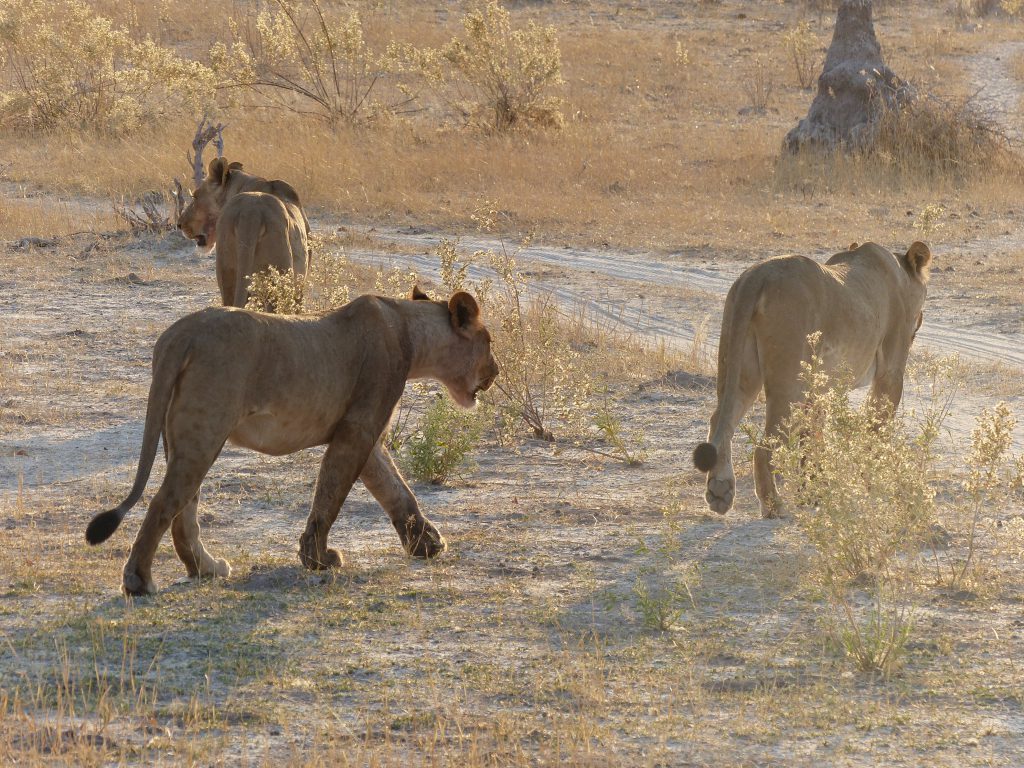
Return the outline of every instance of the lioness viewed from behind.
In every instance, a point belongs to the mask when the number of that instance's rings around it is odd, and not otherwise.
[[[343,562],[337,550],[327,548],[328,533],[357,477],[385,509],[409,555],[432,558],[447,546],[434,525],[421,514],[417,502],[380,439],[408,379],[431,378],[442,382],[459,406],[473,407],[478,392],[489,388],[499,373],[477,303],[469,293],[458,292],[447,302],[429,300],[414,290],[415,301],[363,296],[320,318],[285,317],[230,308],[208,308],[176,321],[157,341],[140,458],[134,484],[126,500],[115,509],[94,516],[85,534],[92,545],[106,540],[141,497],[153,465],[159,439],[163,435],[167,466],[164,480],[152,500],[123,570],[123,590],[134,595],[156,591],[150,570],[159,541],[171,526],[174,547],[190,576],[230,575],[230,565],[211,556],[200,541],[197,508],[201,483],[226,441],[271,455],[281,455],[316,445],[326,445],[305,531],[300,538],[299,557],[310,570],[337,567]]]
[[[821,332],[818,353],[827,372],[849,371],[859,387],[871,383],[871,400],[895,408],[901,401],[905,369],[910,347],[922,319],[931,253],[926,245],[917,241],[900,257],[870,242],[833,255],[824,265],[799,255],[769,259],[746,270],[732,286],[726,299],[718,351],[717,406],[710,420],[708,441],[698,445],[692,458],[697,469],[707,474],[705,499],[711,509],[723,515],[732,507],[735,495],[735,479],[731,456],[731,437],[763,386],[766,402],[765,441],[779,435],[794,404],[805,397],[800,364],[812,358],[808,335]],[[770,449],[761,444],[754,450],[754,482],[763,517],[780,516],[782,508],[772,469]]]
[[[219,158],[210,161],[207,177],[193,193],[192,200],[179,217],[178,226],[186,236],[207,252],[216,245],[216,274],[223,305],[244,307],[247,301],[249,281],[252,275],[272,266],[284,274],[293,269],[295,275],[304,275],[307,269],[309,225],[296,192],[286,181],[266,179],[244,172],[242,164]]]

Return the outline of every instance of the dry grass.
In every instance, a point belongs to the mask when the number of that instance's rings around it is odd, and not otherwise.
[[[816,184],[812,201],[805,185],[779,181],[775,163],[785,131],[808,106],[809,94],[793,85],[774,89],[778,115],[738,116],[746,104],[744,67],[725,66],[738,59],[752,64],[756,50],[768,74],[781,83],[789,66],[783,38],[768,25],[744,24],[739,35],[727,35],[735,20],[725,8],[712,7],[702,28],[676,22],[664,28],[651,27],[661,8],[651,8],[652,15],[628,14],[616,24],[588,25],[571,9],[557,9],[548,17],[561,31],[567,126],[562,132],[486,137],[470,132],[439,132],[422,120],[372,131],[332,130],[286,114],[228,113],[227,155],[261,173],[290,179],[312,204],[368,222],[428,221],[441,228],[465,229],[475,201],[488,198],[507,214],[504,225],[509,233],[533,231],[548,239],[590,244],[632,245],[667,250],[700,246],[773,248],[781,238],[794,247],[866,237],[904,239],[910,234],[899,208],[922,206],[940,196],[964,196],[985,212],[1010,207],[1019,195],[1019,180],[974,179],[965,187],[956,180],[931,179],[926,187],[908,182],[894,188],[873,167],[840,169],[862,179],[854,185]],[[8,175],[60,193],[74,192],[104,198],[166,188],[172,176],[185,176],[183,153],[192,135],[190,121],[127,141],[49,137],[27,144],[18,137],[0,138],[0,149],[14,161]],[[882,29],[896,71],[952,97],[969,88],[952,58],[975,40],[951,33],[944,59],[917,29],[903,30],[901,11],[894,9]],[[406,7],[396,3],[394,12],[377,11],[370,26],[379,36],[411,37]],[[438,17],[419,9],[413,16],[429,42],[449,34],[455,14]],[[677,45],[685,46],[689,63],[679,64]],[[827,28],[815,30],[823,46],[827,41]],[[139,144],[148,147],[142,162],[136,149]],[[916,20],[921,8],[905,11]]]
[[[110,206],[104,208],[103,204],[84,206],[74,199],[56,200],[49,197],[42,198],[5,196],[4,205],[0,212],[0,239],[14,240],[22,238],[38,238],[45,239],[77,233],[104,232],[124,228]]]

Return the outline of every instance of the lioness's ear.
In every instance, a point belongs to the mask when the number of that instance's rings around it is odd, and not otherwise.
[[[236,161],[234,161],[229,164],[228,169],[229,171],[234,170],[243,170],[243,163]]]
[[[410,297],[413,300],[429,300],[429,296],[419,288],[418,284],[413,286]]]
[[[457,331],[465,331],[478,320],[480,312],[479,307],[473,296],[466,292],[461,291],[454,294],[449,301],[449,309],[452,326]]]
[[[225,183],[230,170],[230,166],[224,158],[216,158],[210,161],[208,172],[208,178],[212,183],[220,185]]]
[[[849,245],[849,246],[847,250],[852,251],[856,250],[859,246],[859,244],[855,241]]]
[[[927,279],[927,271],[932,259],[929,247],[924,243],[916,240],[910,247],[904,256],[904,260],[907,268],[911,273],[919,276],[923,279]]]

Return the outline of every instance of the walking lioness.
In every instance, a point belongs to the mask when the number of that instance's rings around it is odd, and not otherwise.
[[[154,462],[159,438],[163,435],[168,469],[151,503],[123,570],[123,591],[134,595],[155,592],[151,569],[158,542],[171,526],[174,546],[190,576],[230,575],[229,565],[210,556],[200,539],[197,512],[200,485],[226,441],[274,456],[327,444],[299,552],[301,563],[312,570],[340,566],[340,553],[327,547],[327,535],[354,481],[359,477],[389,516],[407,552],[429,558],[445,550],[445,541],[431,522],[424,517],[380,439],[408,379],[431,378],[442,382],[459,406],[473,407],[478,392],[489,388],[499,372],[476,300],[466,292],[455,293],[448,302],[432,301],[414,290],[415,301],[364,296],[321,318],[286,317],[230,308],[209,308],[182,318],[161,335],[154,348],[153,367],[139,466],[129,497],[117,508],[95,516],[85,534],[91,545],[107,540],[142,494]]]
[[[308,264],[309,225],[297,194],[292,185],[280,180],[270,180],[244,172],[242,164],[219,158],[210,161],[207,177],[193,192],[192,200],[179,217],[178,226],[185,236],[207,251],[216,246],[216,274],[223,305],[243,307],[247,304],[249,282],[252,275],[272,267],[283,273],[305,274]]]
[[[847,369],[861,386],[871,383],[871,398],[897,406],[901,400],[905,367],[913,338],[921,324],[931,255],[927,245],[916,241],[904,255],[896,256],[874,242],[833,255],[824,265],[799,255],[773,258],[747,269],[732,286],[726,299],[718,351],[717,406],[711,418],[708,441],[698,445],[692,458],[697,469],[708,474],[705,498],[710,508],[722,515],[732,507],[736,493],[731,455],[731,436],[763,387],[766,401],[765,439],[775,437],[789,417],[792,404],[804,398],[800,363],[810,360],[809,334],[821,332],[818,352],[828,373]],[[754,451],[755,488],[763,517],[777,517],[782,511],[771,465],[771,451],[761,444]]]

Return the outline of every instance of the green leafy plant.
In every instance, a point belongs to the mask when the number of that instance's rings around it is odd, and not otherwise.
[[[646,453],[643,430],[634,430],[627,435],[624,429],[621,420],[613,409],[606,391],[604,401],[597,407],[594,417],[594,424],[601,434],[604,440],[611,448],[614,455],[629,466],[639,466],[646,460]]]
[[[404,465],[414,480],[436,484],[443,484],[452,478],[465,463],[467,457],[479,440],[482,430],[475,413],[456,408],[446,396],[439,394],[433,397],[416,429],[406,440],[401,455]]]
[[[657,544],[651,549],[641,545],[641,554],[653,555],[653,563],[645,566],[638,571],[632,590],[636,605],[644,626],[652,631],[667,632],[677,628],[681,618],[686,611],[697,606],[693,590],[700,580],[700,572],[694,564],[679,566],[675,561],[678,555],[677,547],[674,543],[677,537],[672,521],[665,520]]]

